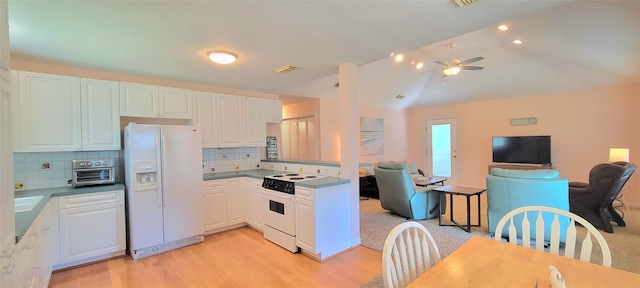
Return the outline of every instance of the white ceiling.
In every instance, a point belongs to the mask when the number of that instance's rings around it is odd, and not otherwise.
[[[447,0],[416,1],[85,1],[9,1],[11,58],[51,62],[70,66],[279,94],[313,97],[337,97],[338,64],[349,63],[358,65],[359,102],[397,108],[404,108],[590,89],[640,81],[640,1],[591,1],[483,0],[462,8]],[[433,60],[448,61],[451,57],[447,44],[455,42],[454,57],[462,60],[482,55],[486,59],[473,64],[487,67],[481,71],[463,71],[457,76],[442,78],[439,71],[418,73],[405,63],[393,63],[389,57],[390,52],[405,51],[410,59],[425,61],[427,69],[437,68]],[[206,52],[214,49],[232,50],[240,56],[236,63],[225,67],[208,61]],[[272,70],[284,65],[298,66],[299,70],[285,74],[277,74]],[[503,23],[510,26],[510,31],[500,32],[495,26]],[[517,37],[525,43],[517,47],[510,42]],[[400,101],[396,95],[407,96]]]

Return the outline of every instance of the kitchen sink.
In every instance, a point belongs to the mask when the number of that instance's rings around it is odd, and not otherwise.
[[[32,196],[30,197],[15,198],[14,200],[14,204],[15,212],[25,212],[30,211],[37,206],[37,205],[43,198],[43,196]]]

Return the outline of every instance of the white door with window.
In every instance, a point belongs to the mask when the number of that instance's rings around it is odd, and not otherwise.
[[[426,124],[427,137],[426,154],[428,164],[427,169],[428,176],[449,178],[444,184],[451,185],[456,185],[459,183],[458,174],[457,131],[457,118],[448,118],[444,119],[428,120]]]

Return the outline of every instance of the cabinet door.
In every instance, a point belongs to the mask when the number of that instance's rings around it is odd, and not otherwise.
[[[242,178],[235,178],[231,179],[227,179],[227,211],[228,215],[227,220],[227,225],[233,225],[243,223],[245,222],[245,207],[243,182]]]
[[[119,82],[81,78],[82,126],[82,150],[120,150],[120,146],[119,93]]]
[[[224,186],[219,186],[213,189],[209,189],[204,191],[205,217],[205,231],[208,231],[225,227],[227,226],[227,209],[226,192]]]
[[[282,101],[280,100],[265,100],[265,109],[266,113],[265,118],[266,123],[281,123],[282,121]]]
[[[255,147],[266,146],[266,124],[264,116],[264,100],[256,98],[244,98],[245,113],[244,118],[245,116],[245,146]]]
[[[216,113],[217,102],[217,95],[214,93],[195,91],[194,94],[194,112],[193,125],[200,125],[203,148],[214,148],[218,147],[217,118],[216,119],[217,111]]]
[[[125,233],[124,202],[111,203],[98,205],[89,205],[82,207],[59,210],[60,246],[60,256],[62,264],[102,255],[125,250]]]
[[[223,94],[218,94],[218,105],[217,109],[218,119],[218,141],[219,147],[242,147],[244,143],[243,137],[245,124],[242,111],[243,108],[242,103],[243,97]]]
[[[80,93],[80,78],[76,77],[17,71],[18,96],[12,98],[17,107],[14,111],[16,117],[12,119],[15,133],[14,152],[70,151],[81,150],[81,116]]]
[[[253,213],[253,218],[254,216],[253,222],[256,228],[263,232],[264,228],[264,215],[267,205],[264,201],[263,196],[263,188],[258,185],[258,187],[254,187],[251,192],[252,193],[251,200],[251,209]]]
[[[162,87],[162,86],[158,88],[159,90],[159,115],[161,118],[184,119],[193,119],[192,98],[192,91],[187,89],[183,89],[167,87]]]
[[[158,117],[159,109],[158,87],[159,86],[127,82],[120,82],[120,116],[143,117]]]
[[[315,248],[315,213],[314,202],[308,200],[296,199],[296,245],[301,248],[312,253],[316,253]]]

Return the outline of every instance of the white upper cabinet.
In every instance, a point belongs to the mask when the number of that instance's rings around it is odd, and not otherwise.
[[[120,116],[147,117],[157,117],[159,113],[158,101],[158,86],[127,82],[120,82]]]
[[[17,95],[12,96],[12,125],[14,152],[63,151],[81,150],[81,113],[80,78],[66,76],[20,71],[14,71],[13,83],[17,86]]]
[[[119,96],[119,82],[81,78],[81,85],[82,123],[82,150],[120,150],[120,145]]]
[[[245,146],[255,147],[266,146],[266,125],[264,115],[264,100],[256,98],[244,98],[244,110],[246,114],[244,115],[245,125],[244,137],[245,141]]]
[[[249,146],[254,147],[266,145],[266,124],[264,118],[264,99],[237,96],[224,94],[218,94],[218,147],[240,147]]]
[[[120,82],[120,116],[159,118],[186,119],[192,119],[193,115],[192,106],[192,90],[176,88],[145,84],[126,82]]]
[[[193,115],[192,104],[192,91],[187,89],[183,89],[159,86],[159,113],[161,118],[186,119],[192,119]]]
[[[219,147],[239,147],[244,146],[243,133],[245,123],[243,109],[243,97],[223,94],[218,94],[218,125]]]
[[[14,95],[12,99],[13,152],[69,151],[86,150],[120,150],[119,103],[119,91],[117,82],[58,75],[20,71],[12,71],[14,86]]]
[[[208,92],[193,91],[194,103],[193,125],[200,125],[200,128],[202,136],[202,148],[214,148],[218,147],[217,118],[217,94]]]
[[[266,123],[281,123],[283,114],[282,111],[282,101],[280,100],[265,100],[265,110],[266,110],[265,114],[265,119]]]

